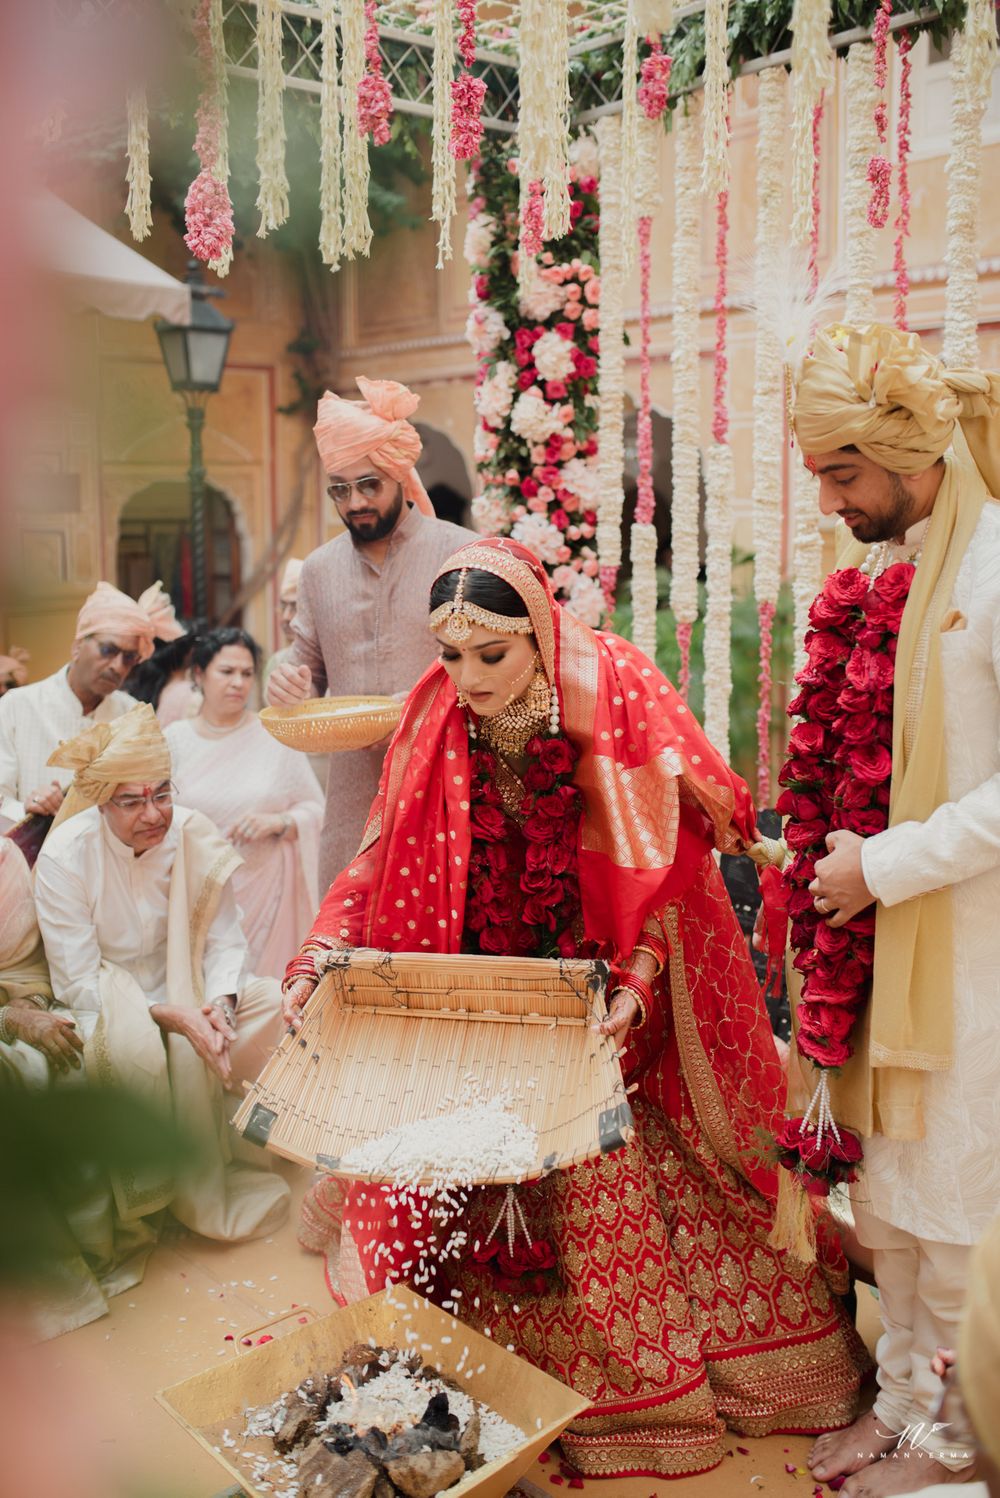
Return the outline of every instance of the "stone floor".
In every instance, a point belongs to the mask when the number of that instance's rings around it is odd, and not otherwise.
[[[47,1346],[63,1374],[92,1389],[97,1421],[107,1423],[101,1437],[115,1457],[114,1467],[122,1474],[121,1498],[213,1498],[231,1490],[226,1472],[154,1401],[154,1392],[233,1356],[241,1334],[266,1325],[286,1311],[311,1306],[324,1315],[331,1308],[320,1259],[301,1251],[294,1236],[298,1205],[307,1183],[308,1173],[289,1166],[286,1170],[295,1195],[290,1221],[270,1239],[232,1247],[181,1234],[162,1244],[152,1257],[143,1284],[115,1300],[108,1316]],[[803,1468],[808,1439],[778,1436],[762,1440],[731,1438],[732,1454],[713,1473],[673,1482],[648,1478],[586,1482],[583,1489],[598,1498],[666,1498],[690,1492],[693,1498],[730,1498],[755,1492],[810,1498],[815,1487]],[[523,1491],[532,1498],[568,1491],[556,1451],[530,1471]],[[877,1331],[876,1305],[869,1290],[859,1285],[859,1327],[871,1346]]]

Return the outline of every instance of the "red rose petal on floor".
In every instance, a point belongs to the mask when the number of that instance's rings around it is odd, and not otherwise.
[[[297,1319],[300,1324],[307,1324],[308,1318],[304,1316],[297,1318]]]
[[[560,1486],[564,1484],[564,1478],[559,1474],[551,1474],[549,1480],[554,1485]]]
[[[261,1345],[274,1340],[272,1335],[266,1334],[258,1339],[256,1345]]]
[[[233,1334],[227,1333],[224,1338],[225,1341],[230,1342],[235,1341]]]
[[[739,1454],[744,1455],[750,1455],[750,1449],[741,1446],[737,1446],[736,1450]]]
[[[786,1473],[790,1475],[795,1475],[797,1470],[795,1464],[791,1463],[787,1463],[783,1465]]]
[[[838,1476],[828,1481],[827,1485],[830,1490],[836,1492],[843,1486],[846,1480],[846,1476]]]
[[[569,1488],[574,1489],[584,1489],[584,1482],[582,1478],[578,1477],[570,1477],[568,1484]]]
[[[551,1458],[551,1453],[548,1451],[543,1451],[538,1458],[539,1463],[544,1464],[549,1462]]]
[[[249,1338],[242,1338],[240,1345],[247,1346],[251,1346],[253,1341]]]

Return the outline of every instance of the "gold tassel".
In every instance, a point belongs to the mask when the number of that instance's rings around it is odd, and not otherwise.
[[[793,1172],[778,1166],[778,1194],[774,1222],[768,1241],[773,1248],[790,1254],[801,1262],[807,1264],[816,1262],[816,1221],[811,1199]]]

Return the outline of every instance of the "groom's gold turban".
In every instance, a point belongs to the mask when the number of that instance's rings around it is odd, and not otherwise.
[[[879,466],[901,474],[915,474],[930,468],[952,444],[957,422],[962,424],[978,462],[976,443],[969,427],[993,425],[1000,408],[1000,377],[976,371],[948,369],[916,336],[882,324],[855,327],[832,325],[817,334],[812,354],[806,358],[795,390],[793,422],[800,449],[807,456],[853,446]]]
[[[75,738],[59,745],[49,758],[48,765],[74,769],[76,773],[56,819],[60,823],[91,806],[102,805],[110,799],[119,783],[133,782],[157,785],[170,778],[171,770],[170,751],[152,707],[144,702],[113,721],[96,723]]]

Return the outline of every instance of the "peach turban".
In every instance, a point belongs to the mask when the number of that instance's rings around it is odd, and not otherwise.
[[[922,345],[917,335],[874,323],[863,327],[830,326],[817,334],[812,354],[805,359],[795,392],[793,422],[801,450],[807,456],[852,446],[878,465],[899,474],[915,474],[930,468],[952,444],[957,424],[961,424],[973,454],[994,494],[990,462],[984,462],[985,449],[996,446],[997,417],[1000,412],[1000,376],[974,371],[951,370]]]
[[[176,619],[172,602],[159,581],[144,591],[137,602],[105,581],[101,581],[82,607],[77,620],[75,641],[100,632],[121,637],[137,637],[140,658],[145,660],[153,653],[154,639],[173,640],[185,632]]]
[[[83,810],[107,802],[121,782],[135,782],[156,785],[171,777],[171,761],[169,749],[153,708],[143,702],[116,719],[93,724],[74,739],[61,743],[49,758],[48,765],[73,769],[76,773],[53,825],[57,825]]]
[[[401,485],[403,496],[425,514],[434,515],[433,507],[415,467],[422,449],[420,435],[407,419],[419,406],[419,397],[403,385],[393,381],[374,381],[358,376],[356,382],[364,400],[348,401],[329,391],[320,399],[314,433],[324,469],[330,474],[365,459]]]
[[[280,584],[279,593],[281,597],[289,596],[294,598],[297,594],[299,580],[304,560],[291,556],[286,562]]]

